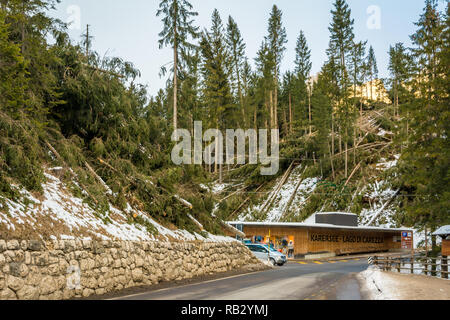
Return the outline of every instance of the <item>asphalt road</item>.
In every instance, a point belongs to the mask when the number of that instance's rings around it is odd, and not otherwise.
[[[277,267],[271,270],[209,281],[193,284],[124,296],[115,297],[114,300],[360,300],[364,299],[361,293],[355,274],[367,269],[368,265],[366,259],[354,261],[324,262],[312,262],[305,264],[290,262],[282,267]]]

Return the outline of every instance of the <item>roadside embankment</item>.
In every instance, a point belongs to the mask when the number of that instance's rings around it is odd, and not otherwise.
[[[403,274],[391,272],[386,272],[382,271],[376,267],[371,267],[357,276],[360,282],[363,293],[371,300],[450,300],[450,280],[446,280],[428,276],[412,274]]]
[[[259,260],[240,242],[171,242],[144,241],[140,242],[124,241],[56,240],[46,242],[30,240],[19,241],[15,240],[5,241],[0,239],[0,300],[11,299],[21,299],[26,300],[49,299],[56,300],[99,295],[136,286],[159,284],[158,282],[188,279],[199,276],[235,270],[251,265],[260,264]]]

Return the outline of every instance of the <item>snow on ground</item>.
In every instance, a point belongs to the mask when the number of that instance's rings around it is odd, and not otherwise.
[[[394,157],[395,159],[391,161],[388,161],[384,158],[382,158],[380,162],[376,165],[377,169],[384,171],[392,168],[396,166],[400,157],[400,155],[395,155]]]
[[[380,270],[376,267],[370,267],[365,271],[359,274],[358,276],[366,290],[371,300],[400,300],[401,297],[396,289],[396,283],[389,278],[384,276]]]
[[[385,131],[384,129],[380,128],[378,133],[377,134],[377,135],[382,137],[386,137],[386,135],[392,136],[393,134],[393,133],[389,131]]]
[[[212,188],[211,189],[212,193],[214,194],[218,194],[225,190],[229,185],[230,184],[214,184]]]
[[[393,219],[395,212],[392,208],[389,207],[390,202],[397,192],[391,189],[387,182],[383,181],[380,182],[376,181],[369,185],[368,185],[364,193],[364,196],[370,199],[369,208],[363,208],[359,217],[361,225],[370,225],[374,223],[378,226],[388,228],[395,227],[395,223]]]
[[[47,182],[43,184],[43,194],[40,200],[27,191],[16,186],[22,196],[21,201],[13,201],[9,199],[0,197],[0,227],[4,227],[11,232],[18,230],[27,230],[31,233],[46,234],[52,239],[72,239],[76,238],[89,239],[93,237],[105,240],[128,240],[132,241],[149,240],[185,240],[192,241],[197,240],[211,242],[223,242],[236,241],[228,237],[216,236],[206,233],[206,238],[196,233],[192,234],[184,230],[171,230],[162,226],[142,212],[133,208],[128,203],[126,209],[122,211],[110,205],[110,210],[102,217],[80,198],[73,196],[66,186],[57,178],[50,174],[46,173]],[[127,216],[136,215],[141,217],[155,227],[159,234],[155,235],[150,234],[144,226],[137,224],[129,224]]]
[[[401,274],[394,272],[384,272],[376,267],[372,266],[357,276],[361,284],[363,292],[372,300],[450,300],[450,281],[433,277],[421,275]]]
[[[270,222],[278,222],[282,220],[287,206],[293,195],[300,181],[304,168],[300,166],[294,168],[290,176],[276,195],[275,193],[278,185],[282,178],[280,177],[267,198],[268,199],[275,197],[274,201],[267,211],[265,221]],[[319,180],[318,178],[309,178],[302,180],[288,211],[294,210],[299,211],[309,196],[314,191]],[[258,213],[262,211],[266,204],[267,200],[259,205],[251,207],[239,217],[240,221],[245,221],[253,215],[253,213]]]
[[[360,215],[360,224],[365,225],[369,225],[373,224],[382,227],[390,228],[395,227],[395,223],[393,219],[395,212],[391,206],[391,201],[397,193],[397,191],[392,189],[386,181],[375,181],[368,185],[363,192],[363,196],[370,199],[370,208],[363,208],[363,209]],[[376,166],[377,170],[385,171],[396,166],[401,155],[394,155],[395,160],[389,161],[384,158],[383,157]]]
[[[301,184],[296,194],[292,204],[289,210],[291,211],[300,212],[300,211],[304,206],[305,205],[307,200],[310,196],[315,190],[317,186],[317,185],[320,181],[320,178],[306,178]]]

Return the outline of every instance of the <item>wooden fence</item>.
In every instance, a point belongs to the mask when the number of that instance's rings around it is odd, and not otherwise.
[[[413,274],[415,270],[420,270],[421,274],[433,276],[437,277],[440,273],[441,278],[448,279],[449,274],[448,269],[448,261],[447,256],[440,257],[434,258],[423,256],[408,256],[392,257],[374,256],[369,258],[369,263],[377,266],[385,271],[393,271],[402,272],[402,270],[406,270],[410,273]]]

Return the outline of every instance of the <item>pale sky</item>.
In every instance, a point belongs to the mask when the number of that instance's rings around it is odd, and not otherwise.
[[[80,35],[85,32],[86,24],[90,24],[90,32],[94,37],[92,47],[102,55],[117,56],[134,63],[142,74],[140,82],[147,85],[150,94],[155,94],[160,88],[165,86],[166,79],[158,77],[161,66],[171,61],[173,52],[168,48],[160,50],[158,46],[158,34],[162,28],[161,18],[155,16],[160,0],[63,0],[51,15],[65,22],[76,19],[69,33],[73,41],[80,41]],[[195,23],[203,29],[209,27],[213,10],[217,7],[225,25],[230,14],[237,23],[247,46],[246,52],[252,64],[257,51],[267,31],[268,18],[274,3],[283,11],[283,24],[286,28],[288,37],[287,49],[282,65],[282,72],[293,69],[296,40],[300,31],[304,31],[310,48],[312,52],[313,74],[319,72],[326,58],[326,51],[329,41],[329,33],[328,29],[331,19],[332,0],[190,0],[195,9],[199,14]],[[424,6],[425,0],[347,0],[352,12],[352,17],[355,21],[355,34],[357,40],[368,40],[368,44],[374,46],[381,77],[387,77],[388,54],[389,46],[401,41],[407,46],[411,45],[409,36],[416,30],[414,24],[419,18]],[[378,21],[376,14],[380,13]],[[379,29],[376,27],[379,20]]]

